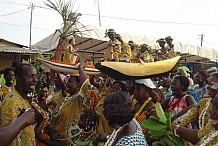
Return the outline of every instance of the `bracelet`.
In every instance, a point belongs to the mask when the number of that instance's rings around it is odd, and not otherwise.
[[[107,135],[106,138],[108,140],[110,136],[111,135]]]
[[[175,127],[174,132],[175,136],[180,137],[177,132],[177,131],[179,127],[179,125],[176,125],[176,129]]]

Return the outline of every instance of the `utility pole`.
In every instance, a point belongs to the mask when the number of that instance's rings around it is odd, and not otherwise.
[[[29,45],[29,49],[31,49],[32,33],[32,17],[34,6],[32,2],[30,8],[31,9],[30,20],[30,34]]]
[[[100,28],[101,26],[101,20],[100,9],[99,0],[97,0],[98,7],[98,11],[99,21]]]
[[[203,39],[204,35],[203,34],[199,35],[201,36],[201,48],[203,45]]]

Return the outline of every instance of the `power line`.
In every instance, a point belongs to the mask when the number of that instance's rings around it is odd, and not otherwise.
[[[0,22],[2,24],[4,24],[14,26],[20,27],[27,28],[29,29],[30,27],[29,26],[25,26],[21,25],[8,23],[2,22]],[[41,28],[33,27],[31,28],[40,30],[51,31],[55,31],[53,30],[45,29]]]
[[[0,3],[12,5],[19,5],[24,6],[28,6],[30,5],[19,3],[7,1],[3,1],[3,2],[0,0]],[[53,10],[53,9],[41,6],[34,6],[36,7],[46,9]]]
[[[29,5],[15,2],[7,1],[0,1],[0,3],[4,4],[13,5],[27,6],[29,6]]]
[[[104,18],[115,19],[130,21],[146,22],[153,23],[171,24],[184,25],[192,25],[207,26],[218,26],[218,24],[208,24],[198,23],[182,22],[165,21],[151,20],[138,19],[128,18],[118,17],[108,16],[100,16]],[[0,0],[0,3],[15,5],[30,6],[28,5],[19,3],[7,1],[3,1],[2,3]],[[34,6],[36,7],[44,9],[53,10],[53,9],[41,6]],[[99,15],[91,14],[82,14],[85,15],[90,16],[99,17]]]
[[[53,9],[41,6],[34,6],[36,7],[45,9],[52,10],[53,10]]]
[[[18,13],[29,9],[31,7],[27,7],[29,8],[24,9],[14,12],[6,14],[0,15],[0,17],[6,16]]]
[[[150,20],[137,19],[127,18],[118,17],[108,16],[100,16],[103,17],[113,19],[127,20],[132,21],[139,21],[143,22],[158,23],[173,24],[189,25],[203,25],[214,26],[218,26],[218,24],[206,24],[196,23],[182,22],[178,22],[164,21]],[[98,17],[98,15],[92,14],[82,14],[84,15]]]

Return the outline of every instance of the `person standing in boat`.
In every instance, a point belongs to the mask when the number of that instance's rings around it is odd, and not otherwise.
[[[139,57],[143,62],[147,63],[152,62],[154,62],[154,58],[153,57],[149,52],[149,48],[147,44],[143,44],[141,47],[140,51],[138,55],[138,59]]]
[[[110,39],[108,43],[108,47],[106,53],[107,57],[107,61],[114,61],[118,62],[119,60],[119,55],[121,52],[121,43],[115,38],[116,36],[115,30],[114,29],[110,29],[107,31],[107,35]]]
[[[73,48],[75,47],[75,40],[74,36],[70,36],[72,37],[70,38],[68,43],[69,43],[65,49],[64,52],[64,56],[63,61],[69,63],[73,64],[77,64],[79,59],[79,54],[76,53],[78,49]]]

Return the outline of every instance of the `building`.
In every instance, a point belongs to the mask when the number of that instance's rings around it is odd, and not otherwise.
[[[20,60],[23,63],[29,63],[33,61],[35,52],[31,50],[26,46],[12,42],[9,41],[4,39],[0,38],[0,70],[2,70],[7,67],[11,67],[12,61],[16,60]]]

